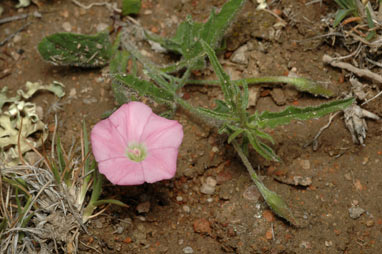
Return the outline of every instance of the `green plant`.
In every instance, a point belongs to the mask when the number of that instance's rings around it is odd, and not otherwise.
[[[220,15],[213,12],[207,24],[193,24],[189,19],[180,25],[174,38],[169,40],[154,38],[165,47],[182,54],[183,58],[180,62],[169,67],[161,68],[142,56],[138,50],[126,40],[122,39],[121,43],[128,53],[118,52],[111,62],[111,66],[118,65],[113,61],[120,61],[123,53],[128,58],[135,59],[142,63],[147,75],[154,81],[152,82],[141,79],[135,73],[127,74],[121,74],[118,70],[111,68],[115,80],[124,85],[130,90],[134,90],[141,96],[147,96],[160,103],[166,103],[174,109],[177,104],[217,127],[220,133],[228,133],[228,143],[232,143],[249,172],[252,179],[256,184],[268,205],[280,216],[296,225],[295,219],[284,201],[275,193],[267,189],[258,177],[247,159],[249,145],[266,159],[277,161],[281,160],[264,141],[274,142],[272,137],[265,132],[265,128],[273,128],[279,125],[287,124],[293,119],[303,120],[317,118],[332,112],[343,109],[352,104],[353,98],[328,103],[315,107],[300,108],[294,107],[288,107],[280,113],[267,112],[250,114],[247,110],[248,100],[248,82],[255,84],[266,81],[271,83],[282,82],[292,84],[299,90],[326,97],[333,96],[332,92],[316,84],[312,81],[300,78],[272,77],[246,79],[234,81],[224,72],[214,52],[219,38],[218,33],[214,34],[214,39],[210,38],[205,42],[202,28],[208,26],[209,30],[216,31],[223,27],[227,27],[232,18],[227,14],[226,18],[216,19]],[[216,100],[216,109],[211,109],[193,106],[178,96],[177,91],[186,84],[197,82],[189,79],[191,71],[203,67],[206,54],[219,79],[218,81],[207,82],[220,86],[224,96],[224,100]],[[244,1],[235,1],[231,0],[224,5],[221,11],[236,13]],[[179,69],[183,67],[183,76],[178,78],[168,73]],[[191,42],[184,38],[192,38]]]
[[[353,103],[353,98],[322,104],[316,107],[299,108],[295,107],[288,107],[280,112],[256,112],[252,114],[247,111],[248,99],[248,86],[266,82],[274,84],[285,83],[292,85],[301,91],[310,93],[316,96],[332,97],[334,93],[310,80],[299,78],[277,77],[250,78],[232,81],[224,71],[217,58],[215,52],[219,47],[225,31],[246,0],[228,0],[217,15],[213,9],[207,23],[196,23],[189,17],[180,24],[173,38],[162,38],[156,35],[146,33],[148,38],[161,44],[161,46],[182,56],[179,62],[165,67],[159,66],[142,56],[139,50],[131,44],[128,35],[122,30],[118,36],[111,53],[110,68],[111,74],[114,79],[112,86],[117,102],[122,104],[132,100],[136,100],[143,96],[149,97],[159,103],[169,105],[170,111],[165,113],[170,117],[178,105],[218,128],[219,133],[228,135],[228,143],[232,144],[267,203],[276,213],[293,224],[297,224],[296,220],[284,201],[275,193],[267,189],[257,176],[248,159],[249,146],[266,159],[279,161],[280,159],[267,143],[273,143],[273,139],[265,130],[280,125],[287,124],[294,119],[306,120],[320,117],[332,112],[344,109]],[[216,108],[212,109],[193,106],[178,95],[180,89],[190,83],[201,83],[220,87],[224,95],[224,100],[216,100]],[[207,55],[219,80],[214,81],[196,81],[190,79],[192,71],[204,68],[206,64]],[[142,78],[137,74],[137,62],[141,63],[146,77]],[[129,74],[125,72],[127,64],[130,59],[133,63],[133,67]],[[171,74],[182,70],[180,77]],[[123,50],[118,50],[120,44]]]
[[[335,0],[335,2],[339,5],[341,9],[338,10],[335,16],[335,20],[333,24],[334,28],[335,27],[345,18],[350,15],[357,17],[359,16],[359,14],[356,0]]]
[[[358,0],[335,0],[335,2],[339,5],[340,9],[336,12],[335,19],[332,26],[336,27],[347,17],[349,16],[358,17],[362,20],[362,19],[366,20],[366,22],[369,28],[369,31],[365,38],[366,40],[370,40],[376,35],[376,31],[374,30],[375,26],[374,22],[372,18],[372,13],[374,14],[370,3],[365,4],[365,5]]]

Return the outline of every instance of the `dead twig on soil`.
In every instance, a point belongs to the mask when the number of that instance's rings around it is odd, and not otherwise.
[[[24,19],[28,17],[30,15],[28,14],[19,14],[21,15],[10,16],[12,17],[7,17],[0,19],[0,25],[6,23],[18,20]]]
[[[378,82],[382,84],[382,76],[379,75],[367,69],[361,69],[354,66],[348,63],[338,61],[328,55],[324,55],[322,59],[324,63],[330,64],[331,66],[347,70],[347,71],[351,72],[360,77],[365,77],[373,80]]]
[[[333,114],[330,114],[329,120],[327,124],[320,128],[320,129],[315,136],[312,141],[304,145],[304,149],[305,148],[309,146],[312,145],[313,151],[317,151],[318,147],[318,139],[324,130],[328,128],[331,124],[335,116],[336,116],[342,111],[339,111]]]
[[[91,4],[87,6],[76,0],[72,0],[73,3],[78,6],[86,10],[91,8],[95,6],[105,6],[110,9],[118,13],[121,13],[121,10],[114,6],[110,3],[106,2],[102,2],[92,3]]]
[[[378,94],[371,98],[362,103],[361,106],[366,104],[370,102],[375,99],[381,95],[382,95],[382,91],[378,93]]]
[[[27,23],[23,25],[15,32],[6,37],[3,41],[0,42],[0,47],[4,45],[16,35],[23,30],[32,23],[30,22],[28,23]]]

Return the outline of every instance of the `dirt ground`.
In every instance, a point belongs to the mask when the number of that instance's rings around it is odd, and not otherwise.
[[[113,206],[87,224],[90,235],[81,232],[79,253],[273,253],[322,253],[373,254],[382,253],[382,129],[380,121],[368,121],[368,135],[364,146],[353,144],[351,136],[344,124],[342,113],[335,118],[330,126],[320,137],[318,149],[314,152],[311,146],[305,146],[328,121],[328,116],[321,119],[303,122],[297,121],[271,131],[275,141],[273,148],[282,159],[282,163],[268,162],[253,152],[250,158],[267,187],[281,195],[288,203],[299,222],[299,227],[292,226],[272,213],[264,202],[234,151],[214,130],[178,111],[176,117],[184,127],[185,136],[179,153],[177,175],[173,180],[131,187],[115,186],[105,181],[104,196],[111,196],[128,204],[129,209]],[[82,118],[91,126],[98,122],[102,114],[115,107],[110,78],[102,75],[102,69],[81,69],[53,66],[43,61],[37,52],[37,44],[44,36],[70,28],[72,32],[93,33],[103,24],[112,25],[114,14],[104,6],[83,9],[69,1],[39,1],[40,5],[18,10],[14,8],[15,1],[0,1],[4,9],[3,17],[39,11],[43,17],[17,21],[0,25],[0,41],[27,22],[31,23],[14,38],[0,48],[0,69],[10,69],[9,75],[0,78],[0,87],[8,86],[11,94],[24,85],[26,81],[63,82],[68,96],[59,101],[50,93],[41,93],[33,100],[44,108],[44,122],[52,125],[55,111],[59,120],[59,131],[65,145],[70,145],[73,139],[78,139]],[[227,48],[221,57],[222,63],[234,78],[268,75],[285,75],[293,69],[300,76],[323,82],[340,95],[349,91],[350,85],[344,77],[345,72],[323,64],[322,55],[350,54],[337,41],[333,46],[330,38],[310,39],[327,31],[321,19],[338,8],[330,1],[305,5],[305,1],[283,0],[272,2],[271,8],[283,11],[282,17],[289,22],[280,29],[275,29],[278,20],[270,13],[256,10],[256,1],[248,1],[227,33]],[[144,0],[140,15],[135,17],[145,28],[162,35],[171,35],[180,21],[190,13],[197,22],[206,20],[212,7],[221,8],[223,0],[202,1],[198,0]],[[273,88],[265,86],[260,89],[251,88],[251,92],[260,94],[258,101],[250,110],[268,110],[279,111],[287,105],[314,105],[326,101],[288,88]],[[184,97],[196,105],[211,106],[220,90],[204,87],[188,86],[183,91]],[[247,65],[234,64],[229,58],[230,54],[246,43],[252,43]],[[365,108],[382,117],[382,96],[364,106]],[[300,176],[309,178],[312,182],[306,187],[287,184],[288,180]],[[212,194],[204,194],[203,185],[210,180],[218,182]],[[382,85],[369,82],[372,92],[377,93]],[[152,53],[160,61],[166,61],[169,57]],[[85,5],[94,1],[82,0]],[[353,214],[364,210],[361,215]]]

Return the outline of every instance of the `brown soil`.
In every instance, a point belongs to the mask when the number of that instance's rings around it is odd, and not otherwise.
[[[213,130],[179,112],[175,116],[184,125],[185,137],[179,154],[177,175],[173,180],[133,187],[113,186],[105,180],[104,196],[113,196],[129,205],[129,209],[113,206],[87,224],[91,235],[81,234],[80,253],[293,253],[381,253],[382,243],[382,165],[382,130],[380,122],[368,121],[368,136],[364,146],[354,145],[341,116],[336,117],[331,125],[320,137],[318,151],[305,146],[328,121],[328,117],[304,122],[296,121],[286,126],[270,131],[276,140],[273,147],[284,162],[279,164],[265,161],[253,152],[251,162],[258,167],[266,185],[281,195],[291,207],[302,227],[293,227],[272,213],[260,197],[245,169],[231,147]],[[47,83],[56,80],[65,84],[67,94],[76,91],[76,97],[63,99],[59,103],[52,94],[42,93],[35,98],[35,102],[44,107],[46,124],[53,123],[52,109],[59,104],[63,110],[58,110],[59,130],[66,145],[70,145],[73,139],[78,139],[82,118],[90,126],[96,123],[105,111],[112,110],[115,106],[109,79],[104,77],[101,69],[85,70],[52,66],[41,59],[35,46],[46,35],[63,31],[63,22],[70,22],[73,32],[94,33],[99,23],[112,24],[111,13],[106,7],[94,7],[88,10],[81,9],[70,1],[40,1],[41,7],[34,6],[18,11],[13,8],[14,1],[1,1],[5,11],[2,17],[32,12],[38,10],[43,18],[28,18],[31,24],[18,35],[22,37],[9,42],[1,47],[0,69],[11,68],[11,74],[0,79],[0,87],[8,86],[11,94],[24,85],[26,81],[40,81]],[[249,41],[254,47],[250,54],[248,67],[244,68],[222,59],[226,67],[239,77],[259,75],[284,75],[295,67],[299,76],[329,83],[330,88],[340,93],[349,92],[349,84],[340,82],[343,77],[341,71],[324,65],[321,60],[323,54],[348,54],[338,43],[335,48],[330,45],[331,41],[307,39],[326,32],[320,18],[337,9],[334,5],[323,2],[306,6],[304,1],[282,0],[271,7],[289,12],[288,17],[282,16],[288,23],[277,36],[272,35],[277,18],[264,11],[256,11],[256,5],[249,0],[226,35],[228,53]],[[204,21],[208,16],[212,7],[220,7],[224,0],[198,1],[144,0],[141,14],[137,18],[145,28],[163,35],[170,35],[180,21],[190,14],[198,21]],[[279,90],[263,87],[255,110],[281,110],[283,106],[278,106],[276,95],[284,96],[286,104],[313,105],[325,101],[284,88]],[[218,89],[195,87],[186,87],[183,92],[195,104],[210,106],[219,93]],[[24,24],[24,20],[0,25],[0,41]],[[313,182],[307,187],[298,187],[283,183],[287,179],[295,176],[310,177]],[[208,177],[216,179],[218,183],[212,196],[204,194],[199,190]],[[366,105],[366,109],[382,116],[382,96]],[[366,211],[358,218],[353,220],[348,213],[350,207],[360,207]],[[82,0],[87,4],[94,2]]]

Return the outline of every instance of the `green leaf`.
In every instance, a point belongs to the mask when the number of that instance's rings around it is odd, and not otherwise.
[[[347,99],[339,100],[327,103],[325,103],[315,107],[311,107],[301,108],[289,106],[284,110],[280,112],[262,112],[258,117],[259,120],[252,124],[257,124],[261,128],[269,127],[274,128],[277,126],[287,124],[292,120],[306,120],[311,119],[318,118],[330,113],[347,108],[349,106],[354,102],[354,98],[349,98]]]
[[[163,89],[158,87],[154,84],[150,82],[143,80],[142,80],[137,77],[133,75],[121,75],[117,74],[119,75],[115,75],[115,79],[128,87],[133,89],[138,92],[140,96],[147,96],[153,99],[159,103],[163,103],[172,104],[174,101],[174,95],[167,91]]]
[[[224,33],[232,21],[236,14],[244,4],[245,0],[228,0],[223,6],[217,15],[214,10],[211,11],[211,15],[206,23],[193,22],[190,16],[178,26],[175,36],[169,39],[152,34],[146,34],[148,38],[161,44],[161,46],[171,51],[177,52],[183,56],[183,59],[176,65],[163,69],[169,73],[180,69],[178,68],[187,66],[192,70],[199,69],[204,66],[204,56],[201,54],[203,50],[199,40],[203,40],[214,49],[218,47],[222,37],[223,37]]]
[[[246,135],[248,138],[249,142],[255,150],[257,152],[263,157],[268,160],[280,161],[280,159],[274,152],[270,147],[258,140],[256,136],[251,133],[250,131],[246,130]]]
[[[224,71],[215,54],[214,50],[203,40],[201,40],[201,45],[202,43],[203,48],[207,54],[213,67],[216,74],[219,78],[220,84],[224,95],[225,101],[231,109],[231,110],[236,107],[234,99],[235,93],[236,90],[234,89],[230,79],[230,76],[226,73]]]
[[[237,118],[228,113],[223,113],[208,109],[206,108],[200,107],[196,109],[198,110],[197,111],[201,112],[205,115],[207,115],[211,118],[212,118],[224,121],[234,121],[239,119]]]
[[[4,216],[4,218],[2,218],[0,225],[0,233],[1,233],[6,229],[7,225],[7,220]]]
[[[94,206],[97,206],[105,204],[112,204],[128,208],[129,206],[122,202],[118,200],[112,199],[107,199],[105,200],[99,200],[93,203]]]
[[[61,137],[57,136],[56,143],[56,151],[58,159],[58,166],[61,173],[64,172],[66,165],[62,149],[60,138]]]
[[[229,113],[230,111],[230,110],[226,102],[221,100],[216,99],[215,101],[216,105],[216,107],[214,109],[215,112],[224,113]]]
[[[336,3],[343,9],[356,9],[357,7],[356,0],[335,0]]]
[[[46,37],[39,43],[38,48],[39,52],[43,59],[55,65],[82,67],[100,67],[106,65],[111,57],[112,47],[109,38],[108,33],[99,33],[95,35],[88,35],[68,33],[57,33]]]
[[[272,136],[271,136],[268,134],[257,129],[252,129],[254,130],[251,130],[255,136],[259,137],[263,139],[265,139],[269,141],[273,144],[274,144],[274,140],[273,140]]]
[[[102,190],[102,183],[103,181],[102,176],[99,172],[98,170],[95,170],[93,174],[94,180],[93,185],[92,192],[90,200],[89,205],[93,205],[94,203],[94,202],[98,201],[99,198],[101,194]]]
[[[370,11],[368,7],[366,7],[367,20],[370,31],[371,30],[367,35],[366,40],[368,40],[368,41],[372,39],[373,39],[376,34],[376,31],[372,29],[376,27],[375,26],[373,19],[372,19]]]
[[[335,16],[335,21],[334,19],[333,26],[335,27],[340,24],[342,20],[353,12],[355,10],[349,9],[342,9],[338,10]]]
[[[227,142],[230,143],[241,134],[244,132],[244,129],[237,129],[235,132],[230,135]]]
[[[122,0],[122,15],[125,16],[132,14],[138,14],[141,8],[141,0]]]

